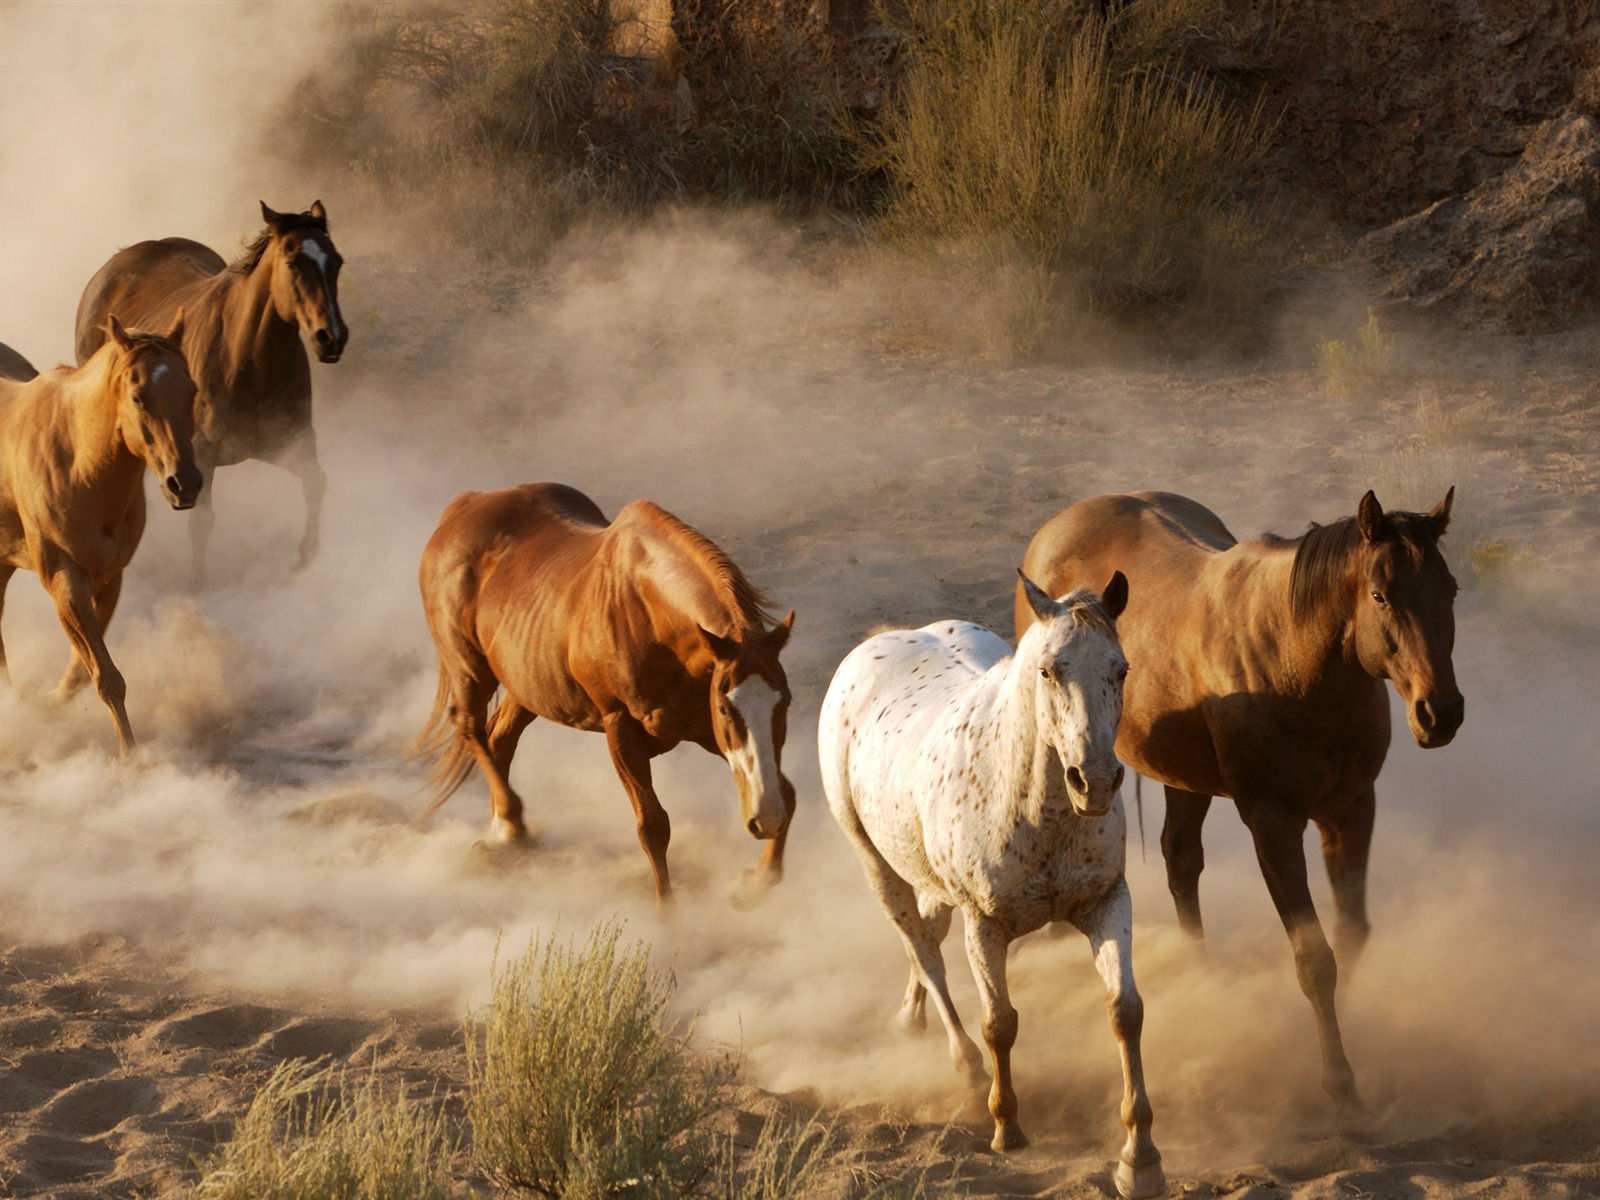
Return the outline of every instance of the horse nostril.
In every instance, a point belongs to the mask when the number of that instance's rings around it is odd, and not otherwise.
[[[1431,704],[1426,700],[1420,700],[1414,703],[1414,713],[1417,726],[1425,732],[1430,732],[1435,728],[1436,718]]]
[[[314,333],[314,339],[318,346],[327,346],[332,340],[331,334],[325,329],[317,329]]]
[[[1113,778],[1112,789],[1114,791],[1120,788],[1125,778],[1125,768],[1119,763]]]
[[[1067,767],[1066,776],[1069,787],[1076,793],[1085,793],[1087,788],[1084,777],[1079,769],[1075,766]]]
[[[168,476],[165,482],[165,487],[169,492],[180,496],[184,490],[177,477],[178,476]]]
[[[760,838],[761,831],[758,820],[753,817],[747,823],[747,828],[750,834],[754,837]]]

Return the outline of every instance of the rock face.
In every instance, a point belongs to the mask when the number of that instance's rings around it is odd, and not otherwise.
[[[1385,280],[1384,300],[1431,311],[1472,328],[1520,333],[1555,332],[1600,315],[1600,122],[1574,112],[1541,125],[1514,166],[1500,176],[1364,237],[1359,247]]]
[[[1258,75],[1265,88],[1268,115],[1277,121],[1273,164],[1299,200],[1319,205],[1338,223],[1368,229],[1418,211],[1445,197],[1465,192],[1510,168],[1540,125],[1568,111],[1600,112],[1600,3],[1595,0],[1223,0],[1234,41],[1252,47]]]

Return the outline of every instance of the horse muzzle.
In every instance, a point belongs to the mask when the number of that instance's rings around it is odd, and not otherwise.
[[[178,511],[184,511],[194,507],[204,484],[204,476],[197,468],[183,467],[161,481],[161,491],[170,507]]]
[[[348,330],[341,326],[335,330],[327,327],[318,328],[313,332],[312,339],[318,361],[325,364],[338,363],[348,340]]]
[[[1464,697],[1459,693],[1453,693],[1448,696],[1430,696],[1414,701],[1408,708],[1408,725],[1417,744],[1424,749],[1439,748],[1449,744],[1464,721]]]
[[[1118,762],[1113,772],[1087,775],[1078,766],[1068,766],[1065,773],[1067,788],[1074,811],[1080,816],[1090,818],[1102,817],[1110,811],[1117,797],[1125,775],[1125,768]]]

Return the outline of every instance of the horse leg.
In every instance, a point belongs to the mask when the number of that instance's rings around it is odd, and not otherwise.
[[[1337,916],[1334,933],[1335,956],[1346,971],[1353,968],[1371,932],[1366,910],[1366,873],[1375,813],[1375,791],[1370,785],[1336,821],[1318,822],[1325,864],[1333,892]]]
[[[642,726],[628,713],[618,711],[605,714],[603,724],[614,767],[634,807],[639,840],[651,864],[658,908],[664,908],[671,904],[673,898],[666,857],[671,831],[670,819],[653,788],[649,739]]]
[[[94,594],[93,605],[102,635],[106,632],[119,600],[122,581],[122,576],[120,572],[103,583],[99,591]],[[75,652],[54,692],[56,699],[63,701],[72,698],[89,680],[89,673],[82,659]]]
[[[207,571],[206,567],[208,546],[214,529],[216,518],[214,502],[215,468],[205,467],[203,471],[204,481],[194,507],[189,511],[188,520],[191,548],[192,570],[195,588],[204,587]]]
[[[1196,939],[1204,939],[1197,884],[1204,867],[1202,827],[1213,798],[1168,786],[1166,790],[1166,812],[1161,835],[1161,845],[1166,865],[1169,889],[1174,900],[1181,928]]]
[[[1018,1014],[1009,999],[1006,971],[1006,960],[1010,936],[994,919],[967,911],[965,937],[967,953],[978,985],[983,1012],[983,1031],[994,1065],[994,1078],[987,1105],[996,1125],[991,1147],[997,1152],[1027,1147],[1028,1141],[1017,1121],[1017,1101],[1011,1078],[1011,1053],[1018,1032]]]
[[[3,615],[5,594],[10,581],[17,568],[8,564],[0,564],[0,615]],[[5,653],[3,639],[0,639],[0,683],[10,687],[11,681],[8,664]]]
[[[41,565],[41,577],[56,607],[58,618],[67,634],[79,659],[84,663],[101,699],[111,712],[117,731],[120,753],[125,757],[134,749],[135,741],[125,708],[126,685],[123,677],[111,660],[95,612],[94,601],[86,575],[77,565],[62,557],[53,563],[48,560]]]
[[[948,927],[948,914],[941,924],[926,921],[915,890],[890,866],[872,842],[851,803],[834,804],[835,817],[854,846],[876,897],[900,934],[913,973],[927,994],[931,994],[947,1031],[952,1061],[975,1093],[985,1090],[989,1083],[981,1051],[965,1031],[949,994],[940,942]]]
[[[327,476],[320,464],[314,428],[308,424],[275,460],[278,464],[291,472],[300,480],[305,504],[305,519],[295,571],[303,571],[311,564],[319,551],[321,514],[327,486]]]
[[[1128,1134],[1113,1178],[1119,1193],[1128,1199],[1160,1196],[1166,1187],[1160,1156],[1151,1137],[1152,1113],[1143,1075],[1141,1041],[1144,1008],[1134,980],[1131,946],[1131,901],[1125,880],[1119,880],[1114,890],[1075,924],[1088,936],[1097,969],[1105,983],[1108,1017],[1121,1054],[1125,1085],[1119,1114]]]
[[[535,718],[535,714],[513,701],[509,695],[504,695],[489,721],[487,739],[487,750],[500,776],[508,778],[510,767],[522,733]]]
[[[926,1018],[925,1009],[927,993],[913,961],[905,996],[896,1020],[907,1032],[918,1035],[926,1031]],[[938,944],[942,944],[948,933],[953,913],[953,908],[924,893],[918,900],[919,914]]]
[[[503,743],[503,731],[498,729],[500,710],[496,711],[495,732],[488,732],[487,707],[499,685],[487,662],[480,657],[476,663],[468,659],[459,664],[450,681],[451,713],[459,739],[479,766],[489,786],[492,809],[490,840],[503,843],[523,841],[527,833],[523,817],[523,802],[510,785],[508,775],[515,739],[507,747]],[[500,756],[492,752],[490,740],[496,732],[501,734]],[[500,708],[512,703],[507,696]]]
[[[1335,1006],[1337,963],[1317,917],[1308,884],[1303,844],[1305,818],[1270,799],[1254,803],[1239,803],[1238,808],[1253,837],[1257,856],[1273,901],[1291,941],[1300,988],[1312,1005],[1317,1024],[1323,1064],[1322,1084],[1334,1102],[1341,1123],[1355,1123],[1366,1111],[1357,1093],[1352,1070],[1343,1047]]]

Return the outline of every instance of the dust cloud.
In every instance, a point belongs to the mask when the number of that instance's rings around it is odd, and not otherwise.
[[[291,477],[255,463],[221,472],[211,586],[192,588],[184,516],[155,510],[110,636],[142,749],[118,764],[106,712],[91,696],[56,706],[45,695],[65,665],[66,641],[30,576],[13,582],[3,632],[17,688],[0,697],[0,934],[13,943],[120,934],[157,958],[250,993],[385,1009],[481,1003],[494,953],[618,913],[676,969],[681,1007],[706,1035],[741,1047],[752,1083],[841,1103],[889,1102],[923,1119],[953,1116],[963,1100],[940,1035],[909,1042],[890,1033],[905,961],[819,795],[815,714],[832,667],[872,624],[963,616],[1007,630],[1012,572],[1034,528],[1065,502],[1104,490],[1159,486],[1201,497],[1242,536],[1347,514],[1365,487],[1390,483],[1419,506],[1456,481],[1470,525],[1550,547],[1534,600],[1509,583],[1462,594],[1458,658],[1469,717],[1456,746],[1425,754],[1398,742],[1383,778],[1372,882],[1373,942],[1341,994],[1348,1046],[1367,1095],[1397,1135],[1564,1102],[1600,1068],[1600,921],[1590,866],[1597,829],[1591,678],[1600,649],[1569,603],[1600,514],[1516,504],[1488,483],[1438,478],[1484,455],[1534,490],[1548,485],[1514,429],[1461,406],[1447,377],[1431,402],[1455,421],[1442,435],[1412,399],[1330,400],[1305,370],[1184,372],[1162,364],[1068,370],[893,352],[896,274],[865,259],[819,264],[807,232],[772,216],[683,215],[575,234],[536,280],[435,249],[416,257],[378,202],[256,155],[254,131],[318,51],[318,23],[307,5],[8,5],[0,9],[0,69],[35,98],[0,110],[6,215],[0,337],[41,363],[67,357],[80,286],[121,243],[180,232],[230,253],[257,227],[255,199],[294,209],[322,197],[347,264],[342,299],[352,338],[343,363],[314,369],[323,460],[331,477],[321,558],[303,575],[290,574],[302,506]],[[727,893],[760,849],[738,829],[727,768],[691,747],[657,761],[657,785],[673,818],[678,911],[664,921],[650,910],[648,871],[601,739],[534,723],[513,769],[540,840],[526,859],[495,868],[471,853],[489,814],[476,778],[424,827],[425,769],[404,754],[431,706],[436,674],[414,582],[417,557],[444,504],[459,491],[543,478],[578,485],[608,510],[647,495],[712,536],[798,621],[786,660],[797,696],[785,766],[801,792],[785,884],[756,911],[734,911]],[[1221,802],[1208,830],[1208,960],[1177,933],[1158,861],[1159,790],[1145,787],[1146,859],[1129,815],[1147,1068],[1167,1162],[1218,1170],[1328,1130],[1312,1025],[1241,826]],[[1013,953],[1023,1121],[1037,1142],[1087,1149],[1111,1145],[1120,1069],[1083,939],[1034,935]],[[975,1031],[980,1017],[956,936],[947,945],[957,1004]],[[1459,574],[1468,574],[1471,532],[1454,544]]]

